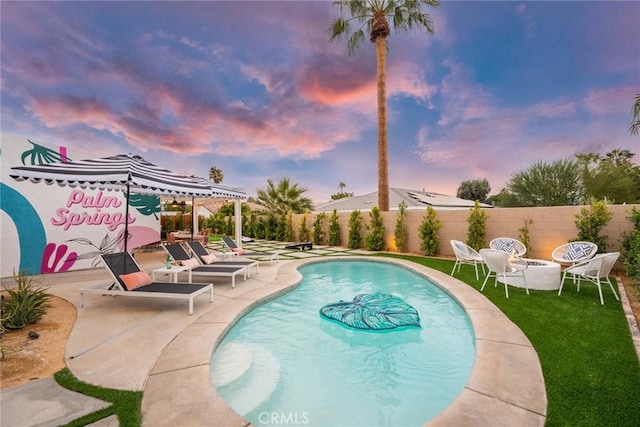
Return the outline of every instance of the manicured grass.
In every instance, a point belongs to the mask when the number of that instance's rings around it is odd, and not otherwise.
[[[88,384],[79,380],[72,374],[67,367],[54,374],[55,380],[63,387],[76,392],[112,403],[112,405],[70,422],[67,426],[85,426],[115,414],[118,418],[119,426],[133,427],[141,425],[141,410],[142,392],[136,391],[128,391],[105,388]]]
[[[548,399],[547,426],[640,426],[640,364],[634,348],[627,322],[620,302],[616,301],[608,285],[602,289],[606,305],[600,305],[597,289],[593,284],[582,283],[580,292],[576,292],[576,287],[567,279],[561,297],[554,291],[531,291],[528,297],[523,289],[509,287],[510,298],[506,300],[503,286],[494,287],[492,279],[482,292],[511,319],[527,336],[535,348],[541,362]],[[450,274],[454,261],[422,257],[381,254],[412,261]],[[464,265],[455,277],[479,290],[483,279],[476,281],[473,266]]]

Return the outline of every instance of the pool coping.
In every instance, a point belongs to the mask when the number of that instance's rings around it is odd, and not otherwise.
[[[168,425],[176,423],[183,425],[247,426],[252,424],[233,410],[215,389],[210,381],[210,358],[215,348],[238,319],[253,308],[298,286],[303,278],[297,269],[304,264],[341,260],[364,260],[394,264],[410,269],[434,282],[461,304],[471,321],[476,340],[476,356],[470,377],[462,392],[445,410],[424,424],[430,426],[473,425],[500,425],[543,426],[546,419],[547,399],[542,369],[535,349],[521,330],[487,298],[475,289],[442,272],[406,260],[363,256],[317,258],[280,262],[273,281],[265,281],[234,296],[219,296],[220,302],[215,309],[204,314],[184,328],[164,349],[147,377],[142,403],[143,425]]]

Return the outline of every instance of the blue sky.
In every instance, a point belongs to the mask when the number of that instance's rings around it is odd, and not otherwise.
[[[328,1],[138,2],[1,2],[1,124],[3,134],[15,134],[49,145],[63,145],[93,152],[96,157],[127,152],[139,154],[157,164],[179,172],[207,176],[211,165],[224,170],[225,184],[242,188],[251,196],[267,182],[287,177],[299,184],[316,203],[327,201],[343,181],[347,191],[361,194],[377,190],[377,135],[375,57],[374,46],[366,39],[354,57],[347,57],[346,42],[328,42],[328,28],[339,12]],[[487,178],[495,194],[513,174],[539,161],[551,161],[584,152],[605,153],[619,147],[636,153],[635,162],[640,162],[640,139],[628,133],[634,97],[640,90],[640,2],[524,2],[446,1],[429,11],[435,26],[435,37],[422,33],[389,36],[387,79],[389,126],[389,174],[390,186],[454,194],[461,181]]]

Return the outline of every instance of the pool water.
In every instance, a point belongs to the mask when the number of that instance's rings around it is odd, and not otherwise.
[[[474,338],[470,322],[463,309],[442,290],[417,273],[397,265],[383,262],[337,260],[307,264],[299,269],[304,279],[296,289],[258,307],[240,319],[225,337],[212,355],[211,374],[213,385],[232,408],[256,425],[363,426],[420,426],[440,412],[456,398],[468,380],[475,356]],[[322,306],[342,300],[351,301],[356,294],[378,292],[390,294],[401,298],[418,310],[422,328],[404,328],[385,331],[366,331],[351,329],[320,316],[319,310]]]

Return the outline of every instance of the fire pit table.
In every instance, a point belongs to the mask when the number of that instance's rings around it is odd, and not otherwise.
[[[560,288],[561,274],[561,265],[556,262],[538,259],[522,259],[527,263],[527,267],[524,271],[524,274],[528,288],[534,290],[557,290]],[[521,277],[506,277],[506,283],[515,287],[524,288],[524,284]]]

